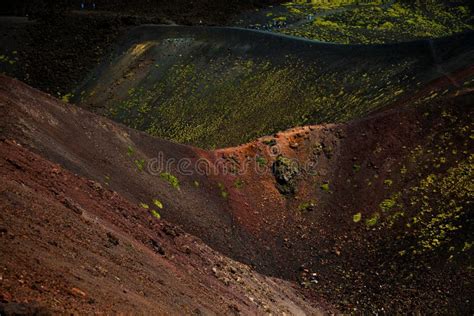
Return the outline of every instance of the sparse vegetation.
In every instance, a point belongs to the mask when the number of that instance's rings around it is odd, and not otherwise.
[[[360,171],[361,166],[357,164],[355,164],[354,163],[353,168],[354,173],[356,173]]]
[[[132,157],[135,153],[134,149],[132,148],[134,147],[128,146],[127,149],[127,155],[130,157]]]
[[[145,160],[143,159],[136,159],[135,158],[134,163],[136,167],[139,172],[143,172],[145,164]]]
[[[18,60],[18,57],[16,57],[16,51],[13,51],[12,54],[15,57],[10,57],[4,54],[0,55],[0,64],[5,64],[11,66],[15,65]]]
[[[421,6],[405,3],[397,2],[385,9],[379,5],[365,6],[318,18],[313,21],[309,21],[299,26],[280,29],[275,29],[286,34],[308,38],[321,41],[343,43],[343,44],[358,43],[369,44],[406,41],[412,39],[442,37],[468,30],[472,30],[474,26],[469,20],[470,12],[467,6],[447,4],[440,1],[433,1],[430,5]],[[303,18],[311,14],[316,15],[321,11],[320,5],[301,5],[298,12],[290,9],[288,14],[299,16]],[[337,5],[331,2],[333,6]]]
[[[473,185],[474,181],[474,154],[467,159],[460,162],[455,166],[438,175],[430,174],[425,178],[420,181],[419,185],[411,188],[406,199],[414,206],[419,207],[418,211],[408,219],[407,225],[413,232],[417,239],[417,246],[412,246],[411,251],[417,253],[434,250],[448,244],[452,241],[457,232],[465,225],[469,225],[468,215],[470,202],[474,197],[474,189]],[[465,243],[472,243],[473,236],[468,235]],[[463,245],[458,245],[458,251],[462,251]]]
[[[326,192],[330,192],[330,189],[329,182],[328,182],[321,184],[320,187],[321,190]]]
[[[68,93],[66,94],[62,96],[61,95],[61,100],[66,103],[69,103],[70,101],[74,96],[74,94],[72,93]]]
[[[290,55],[282,62],[274,62],[271,58],[259,59],[224,56],[219,56],[207,62],[205,67],[196,61],[178,62],[169,68],[159,69],[150,66],[147,77],[143,81],[133,82],[133,76],[129,79],[115,78],[114,92],[126,86],[134,86],[125,95],[117,93],[117,97],[105,99],[99,106],[106,107],[107,116],[130,127],[144,131],[151,135],[206,148],[212,148],[240,144],[261,136],[271,134],[280,130],[299,125],[346,121],[361,116],[370,111],[398,99],[414,86],[416,78],[404,74],[418,65],[415,58],[405,56],[392,64],[377,64],[378,57],[358,67],[339,66],[327,68],[328,61],[318,57],[310,62]],[[95,99],[103,100],[99,94],[84,99],[93,104]],[[330,158],[333,154],[329,144],[323,151]],[[267,143],[271,147],[276,141],[269,139]],[[158,48],[165,50],[170,49],[164,44]],[[259,165],[263,166],[263,160],[259,158]]]
[[[157,219],[161,219],[161,215],[155,210],[151,210],[150,212],[152,216],[156,218]]]
[[[234,187],[238,189],[242,188],[244,184],[243,180],[241,179],[236,179],[234,182]]]
[[[365,222],[367,227],[372,227],[376,225],[377,225],[378,221],[380,217],[380,214],[378,213],[374,213],[370,218],[366,219],[366,221]]]
[[[180,189],[180,185],[179,181],[177,177],[168,172],[164,172],[160,174],[160,176],[161,178],[166,181],[174,188],[179,190]]]
[[[360,222],[362,218],[362,214],[360,212],[353,215],[353,222],[356,223]]]
[[[391,210],[396,204],[396,203],[395,199],[391,198],[390,199],[386,199],[381,202],[380,205],[379,205],[382,212],[387,212]]]
[[[256,161],[258,165],[258,166],[263,167],[265,167],[267,165],[267,161],[264,157],[258,156],[256,157]]]
[[[161,201],[157,199],[155,199],[154,198],[153,203],[157,208],[162,209],[163,209],[164,206],[163,205]]]
[[[221,183],[218,183],[218,187],[220,191],[220,196],[221,194],[222,198],[227,199],[229,195],[229,194],[226,189],[225,185]]]
[[[109,186],[110,184],[111,177],[108,175],[107,174],[104,178],[104,181],[105,185]]]
[[[305,212],[314,211],[316,208],[317,204],[316,200],[312,200],[305,202],[301,203],[298,207],[298,210],[301,212]]]
[[[464,245],[472,243],[474,236],[467,232],[472,224],[469,215],[470,205],[474,196],[473,179],[474,156],[466,149],[470,147],[473,139],[469,137],[473,127],[462,122],[470,119],[470,113],[464,113],[462,118],[448,110],[444,110],[440,115],[445,121],[445,128],[432,135],[426,135],[427,139],[431,140],[430,144],[425,146],[417,145],[410,150],[405,162],[400,163],[399,175],[403,180],[415,176],[419,182],[392,193],[379,204],[380,212],[365,222],[370,227],[379,224],[387,229],[401,229],[401,233],[397,238],[404,241],[407,245],[399,252],[402,256],[444,252],[450,254],[451,259],[465,254]],[[386,179],[383,184],[388,190],[394,186],[394,180]],[[432,99],[426,99],[420,102],[426,102]]]

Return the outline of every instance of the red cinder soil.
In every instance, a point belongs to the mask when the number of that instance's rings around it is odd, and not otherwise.
[[[228,201],[220,196],[220,192],[217,182],[204,175],[183,176],[177,170],[177,161],[183,158],[189,159],[193,162],[210,154],[202,150],[157,139],[136,131],[50,97],[13,80],[2,77],[0,87],[0,108],[5,115],[0,118],[0,125],[5,136],[28,146],[48,159],[82,176],[99,182],[105,187],[110,187],[137,205],[141,203],[152,205],[155,198],[161,201],[164,207],[160,212],[164,218],[185,227],[187,232],[199,237],[226,255],[236,254],[236,258],[251,258],[258,255],[260,249],[251,243],[251,237],[232,224],[234,219],[228,209]],[[149,172],[148,164],[154,159],[169,163],[170,167],[154,172]],[[160,177],[164,170],[174,175],[179,179],[179,188],[174,187]]]
[[[220,255],[176,226],[155,218],[147,211],[131,203],[114,191],[105,188],[97,182],[79,177],[44,159],[12,141],[0,141],[0,253],[0,311],[2,315],[26,310],[30,313],[79,313],[122,313],[166,315],[201,314],[307,314],[316,315],[323,311],[302,298],[292,283],[256,274],[249,267]]]
[[[403,311],[439,311],[465,313],[473,310],[472,297],[472,252],[461,254],[457,261],[449,261],[448,246],[425,256],[404,257],[400,255],[415,236],[408,237],[410,229],[405,226],[388,227],[386,223],[371,228],[354,223],[354,215],[359,213],[364,220],[381,211],[379,205],[399,194],[403,200],[405,193],[430,174],[441,174],[461,161],[468,161],[474,145],[468,131],[472,131],[472,112],[474,99],[472,84],[474,75],[473,68],[469,67],[440,80],[436,80],[403,103],[392,105],[364,119],[344,124],[300,127],[258,140],[238,147],[218,150],[214,155],[239,162],[237,169],[247,163],[251,165],[250,171],[256,170],[258,163],[254,157],[264,157],[266,173],[247,172],[228,178],[229,200],[238,225],[268,247],[273,262],[273,266],[260,266],[267,273],[275,273],[275,268],[287,278],[293,278],[297,270],[302,284],[313,289],[317,293],[324,293],[330,301],[338,302],[342,310]],[[309,168],[302,168],[295,185],[296,193],[288,195],[281,195],[269,170],[279,155],[292,159]],[[464,240],[473,238],[472,228],[473,218],[468,212],[462,220],[462,228],[450,246],[459,249]],[[410,208],[410,202],[405,201],[406,214],[414,214],[420,210]],[[308,276],[314,274],[317,284],[310,284]],[[237,180],[244,184],[238,189],[232,186]],[[436,162],[439,157],[445,166],[440,167]],[[447,137],[448,141],[442,144],[442,140]]]
[[[472,240],[472,216],[464,212],[462,229],[458,230],[452,243],[423,255],[401,253],[413,245],[418,236],[404,225],[391,226],[381,221],[375,225],[365,225],[366,219],[378,212],[388,218],[379,208],[382,203],[396,195],[406,196],[424,179],[433,174],[443,174],[471,158],[473,143],[472,135],[473,75],[471,67],[450,75],[451,80],[439,80],[425,87],[420,94],[362,119],[344,124],[300,127],[263,138],[242,146],[209,152],[160,140],[122,126],[71,105],[63,103],[7,77],[0,77],[0,109],[5,115],[0,118],[0,127],[5,138],[14,140],[49,160],[115,191],[136,205],[143,203],[152,205],[152,199],[159,199],[165,207],[160,212],[164,219],[181,226],[183,230],[197,236],[214,249],[229,257],[249,264],[261,273],[298,281],[305,289],[309,299],[319,303],[321,296],[345,312],[419,312],[472,313],[472,249],[450,258],[449,249],[463,249],[463,243]],[[179,173],[175,163],[170,172],[179,178],[179,190],[146,168],[138,168],[136,162],[143,160],[145,166],[161,152],[167,161],[189,158],[191,163],[204,158],[212,163],[223,162],[228,166],[229,173],[205,176],[194,173],[189,175]],[[279,156],[296,160],[301,164],[291,181],[289,194],[280,193],[272,168]],[[404,200],[406,217],[415,216],[418,209]],[[134,234],[142,234],[141,227],[132,230]],[[363,220],[356,222],[354,215],[359,213]],[[148,220],[155,221],[145,212]],[[461,192],[465,197],[472,193]]]

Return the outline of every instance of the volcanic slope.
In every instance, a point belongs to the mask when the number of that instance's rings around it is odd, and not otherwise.
[[[105,61],[76,92],[75,102],[92,111],[152,135],[205,148],[215,148],[238,145],[259,137],[300,125],[343,122],[362,117],[373,110],[402,99],[430,81],[472,63],[473,55],[473,33],[429,41],[420,41],[387,45],[336,45],[263,32],[232,28],[216,28],[148,25],[135,28],[121,40],[110,60]]]
[[[228,314],[322,314],[322,310],[317,309],[304,299],[290,282],[259,275],[243,264],[231,260],[212,250],[198,239],[185,233],[181,229],[156,218],[136,205],[132,204],[115,192],[103,187],[99,183],[79,177],[50,162],[12,141],[0,141],[0,148],[0,224],[1,252],[0,311],[1,315],[47,315],[59,313],[121,313],[165,315]]]
[[[165,220],[181,225],[184,230],[199,237],[210,246],[230,257],[250,264],[260,272],[299,281],[313,295],[321,295],[343,311],[425,311],[472,312],[472,211],[472,161],[473,135],[472,114],[474,69],[470,66],[451,73],[424,86],[403,101],[386,105],[385,109],[364,118],[347,123],[303,127],[281,132],[235,148],[206,151],[157,139],[54,99],[6,77],[1,77],[0,104],[4,115],[0,120],[4,137],[14,139],[50,160],[116,191],[146,211],[155,208]],[[177,172],[176,163],[180,158],[189,158],[190,164],[204,158],[212,165],[225,162],[227,173],[202,175],[195,172],[188,174]],[[162,153],[164,161],[175,161],[166,173],[156,173],[151,163]]]

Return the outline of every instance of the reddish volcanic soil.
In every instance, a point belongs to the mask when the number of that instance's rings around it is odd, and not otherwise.
[[[79,177],[44,159],[12,141],[1,141],[0,146],[0,177],[2,185],[0,189],[0,252],[0,314],[24,311],[48,313],[93,313],[97,312],[147,314],[242,314],[320,314],[323,310],[314,307],[302,298],[292,283],[256,274],[247,266],[224,257],[203,244],[201,240],[184,233],[181,229],[153,217],[146,211],[129,202],[119,195],[96,182]]]
[[[1,264],[5,269],[0,286],[5,301],[35,300],[53,310],[128,312],[138,308],[145,313],[167,313],[182,309],[187,315],[197,308],[202,312],[253,314],[268,307],[276,313],[317,313],[288,282],[264,277],[224,256],[246,263],[260,273],[300,282],[310,300],[321,310],[326,310],[321,298],[346,312],[369,311],[472,312],[472,271],[469,259],[447,263],[447,251],[419,257],[398,255],[414,239],[403,225],[388,229],[383,225],[369,227],[354,223],[354,214],[359,213],[365,221],[388,198],[413,186],[431,173],[444,171],[467,159],[473,148],[473,139],[462,133],[472,130],[473,70],[469,68],[452,75],[451,80],[434,81],[418,95],[362,119],[345,124],[301,127],[259,139],[249,144],[210,152],[157,139],[55,99],[7,77],[0,78],[0,129],[5,140],[1,145],[2,205],[1,221],[3,242]],[[189,158],[190,164],[204,158],[212,164],[219,160],[227,166],[228,175],[179,174],[176,163],[181,158]],[[161,154],[174,165],[168,170],[179,179],[179,189],[150,171],[148,163]],[[278,183],[278,155],[301,162],[295,173],[286,170],[287,183]],[[453,136],[446,145],[457,149],[445,154],[448,162],[435,172],[433,158],[438,152],[442,135]],[[164,206],[159,211],[165,221],[158,220],[137,204],[153,205],[153,199],[159,199]],[[460,236],[472,236],[472,220],[467,218]],[[186,233],[197,236],[221,255]],[[165,220],[182,227],[176,229]],[[407,213],[416,211],[407,207]]]

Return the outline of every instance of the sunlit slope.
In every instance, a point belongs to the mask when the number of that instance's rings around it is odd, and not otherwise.
[[[366,46],[333,45],[255,31],[227,28],[150,26],[137,27],[123,39],[111,59],[101,65],[86,83],[76,92],[76,101],[80,101],[85,107],[129,126],[164,138],[208,148],[236,145],[254,138],[298,125],[348,121],[400,99],[408,92],[415,90],[422,83],[458,68],[472,60],[471,45],[466,45],[473,34],[431,42],[423,41],[390,45]]]

